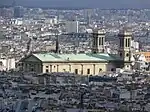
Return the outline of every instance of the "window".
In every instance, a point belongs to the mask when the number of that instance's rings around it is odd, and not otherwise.
[[[64,72],[66,72],[66,69],[63,69]]]
[[[130,39],[128,39],[128,47],[130,47]]]
[[[100,67],[99,72],[102,72],[102,69]]]
[[[102,45],[104,45],[104,38],[102,36]]]
[[[46,66],[46,68],[49,68],[49,66]]]
[[[34,70],[35,69],[31,68],[31,72],[34,72]]]
[[[127,53],[126,56],[129,57],[129,53]]]
[[[78,74],[78,69],[75,69],[75,74]]]
[[[121,58],[122,57],[122,53],[120,53]]]
[[[81,70],[81,74],[83,74],[83,70]]]
[[[125,47],[128,47],[128,39],[125,39]]]
[[[99,45],[102,45],[102,42],[100,37],[99,40]]]
[[[90,69],[87,69],[87,74],[90,74]]]
[[[46,69],[46,73],[50,72],[48,71],[50,70]]]
[[[113,67],[111,70],[112,72],[116,70],[114,69]]]
[[[50,72],[52,72],[52,65],[50,65]]]

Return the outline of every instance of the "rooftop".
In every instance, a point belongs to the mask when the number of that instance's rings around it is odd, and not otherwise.
[[[79,54],[63,54],[47,53],[40,53],[36,54],[33,54],[33,56],[34,56],[40,60],[44,62],[51,61],[105,61],[103,62],[107,61],[111,61],[122,60],[116,55],[115,55],[104,53],[93,54],[91,53],[83,54],[85,53]]]

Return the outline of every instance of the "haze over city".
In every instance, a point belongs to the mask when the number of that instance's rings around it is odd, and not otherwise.
[[[93,8],[110,9],[124,9],[131,8],[135,9],[139,8],[137,9],[144,8],[149,8],[150,4],[150,1],[148,0],[16,0],[17,4],[20,5],[31,7],[47,7],[51,8],[56,7],[63,7],[67,8],[65,7],[74,8]],[[7,5],[11,4],[13,0],[1,0],[0,4],[3,5]]]

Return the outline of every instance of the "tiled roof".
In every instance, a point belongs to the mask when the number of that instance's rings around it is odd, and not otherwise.
[[[138,52],[135,54],[140,54],[144,55],[147,62],[150,62],[150,52]]]
[[[53,61],[61,61],[59,62],[63,61],[61,62],[68,61],[78,61],[83,62],[81,61],[85,62],[88,61],[86,62],[91,61],[104,61],[102,62],[109,61],[114,61],[119,60],[121,59],[116,56],[117,55],[112,55],[105,53],[91,54],[93,53],[83,54],[85,53],[81,54],[63,54],[47,53],[40,53],[36,54],[32,54],[40,60],[44,62]]]

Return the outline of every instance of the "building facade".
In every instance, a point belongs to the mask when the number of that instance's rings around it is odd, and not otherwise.
[[[106,34],[105,30],[97,30],[97,29],[93,31],[93,41],[92,52],[95,53],[101,53],[99,52],[103,53],[104,51],[105,38],[105,34]]]
[[[20,6],[16,6],[15,8],[14,6],[14,18],[22,18],[24,14],[24,8]]]
[[[106,53],[104,48],[105,36],[105,31],[103,30],[94,30],[93,36],[93,40],[92,53],[69,54],[49,53],[44,53],[32,54],[20,60],[19,66],[20,70],[22,70],[26,72],[33,72],[42,73],[61,72],[66,72],[78,74],[87,75],[97,75],[103,72],[114,71],[118,68],[131,68],[131,53],[130,49],[131,45],[132,34],[128,32],[122,31],[118,35],[120,39],[120,45],[119,54],[112,54]]]
[[[0,61],[0,71],[5,71],[15,69],[16,65],[15,59],[13,58],[1,58]]]
[[[150,52],[137,52],[137,54],[144,55],[144,56],[146,60],[145,61],[149,63],[150,63]]]
[[[131,63],[131,58],[132,54],[131,51],[131,47],[132,33],[128,31],[124,30],[120,30],[119,34],[118,35],[120,42],[119,51],[119,55],[122,61],[123,59],[124,63],[124,67],[127,69],[130,69],[131,65],[130,67]]]
[[[79,31],[79,22],[77,21],[67,21],[66,24],[66,32],[69,33],[78,33]]]
[[[138,70],[141,70],[150,71],[150,52],[136,52],[136,55],[140,56],[139,57],[137,65]]]
[[[26,72],[33,72],[42,73],[61,72],[66,72],[78,74],[87,75],[95,74],[99,74],[103,72],[110,71],[115,71],[115,70],[118,65],[119,68],[123,60],[116,59],[118,58],[112,55],[102,53],[98,54],[60,54],[49,53],[45,54],[45,53],[43,54],[33,54],[27,57],[23,58],[20,62],[21,62],[19,66],[20,66],[20,70],[22,70]]]

